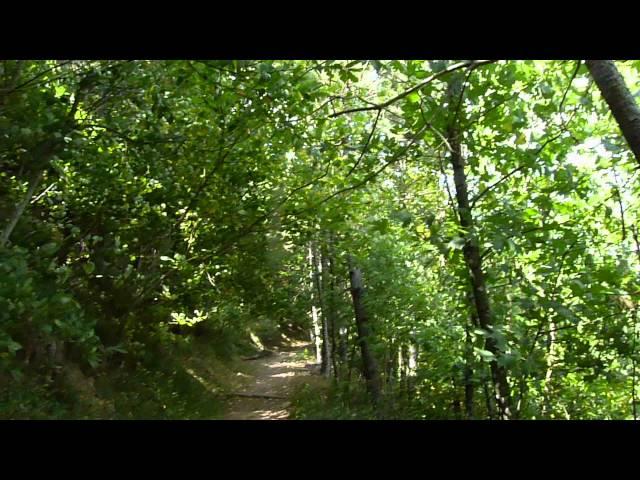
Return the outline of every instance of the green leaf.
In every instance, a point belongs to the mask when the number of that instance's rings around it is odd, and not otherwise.
[[[484,362],[491,362],[495,360],[496,359],[495,355],[491,352],[490,351],[474,347],[474,350],[480,357]]]
[[[543,97],[548,99],[554,96],[554,89],[547,83],[545,82],[540,85],[540,90],[542,94]]]
[[[51,256],[55,254],[59,249],[60,245],[54,242],[50,242],[40,247],[39,251],[45,256]]]
[[[420,94],[419,96],[418,92],[413,92],[407,96],[407,99],[412,103],[419,103],[421,99],[420,98]]]
[[[83,269],[87,275],[89,275],[95,271],[95,264],[92,262],[90,261],[84,264],[83,265]]]
[[[466,243],[465,239],[461,237],[455,237],[449,242],[448,243],[449,248],[451,248],[455,250],[459,250],[463,249]]]
[[[2,343],[7,349],[10,353],[14,353],[19,350],[23,348],[21,344],[19,343],[9,339],[10,340],[6,340]]]

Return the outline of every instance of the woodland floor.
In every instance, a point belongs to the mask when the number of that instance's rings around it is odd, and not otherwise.
[[[275,348],[270,356],[245,361],[246,368],[236,374],[241,379],[235,390],[236,395],[231,398],[224,420],[282,420],[290,418],[290,398],[295,388],[303,384],[322,380],[318,372],[319,366],[311,361],[306,354],[312,347],[310,343],[293,342],[289,345]]]

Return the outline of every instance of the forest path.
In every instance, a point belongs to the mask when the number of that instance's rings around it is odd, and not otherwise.
[[[289,346],[283,347],[266,357],[246,361],[248,373],[237,372],[237,376],[242,376],[241,385],[234,390],[237,395],[230,400],[227,413],[223,416],[223,420],[282,420],[290,417],[290,396],[297,385],[322,380],[318,373],[318,365],[306,358],[305,350],[312,347],[310,343],[294,342]]]

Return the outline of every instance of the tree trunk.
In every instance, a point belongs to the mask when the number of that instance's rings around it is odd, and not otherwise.
[[[609,107],[637,161],[640,163],[640,109],[633,96],[627,87],[623,78],[617,69],[613,61],[609,60],[587,60],[586,64],[602,95]]]
[[[334,242],[334,235],[330,232],[328,240],[328,261],[330,282],[329,286],[331,294],[331,299],[330,308],[331,312],[330,316],[331,338],[332,349],[331,353],[334,370],[336,378],[341,373],[341,370],[347,361],[348,345],[348,331],[343,319],[339,314],[339,298],[341,294],[338,291],[339,287],[336,285],[337,275],[335,267]]]
[[[453,378],[452,381],[454,388],[454,393],[455,397],[452,402],[452,408],[455,420],[461,420],[462,418],[461,403],[458,397],[458,393],[455,378]]]
[[[483,388],[484,392],[488,418],[492,421],[495,417],[494,408],[494,403],[491,398],[488,385],[487,384],[487,380],[483,381]]]
[[[358,342],[360,346],[362,359],[363,373],[366,381],[367,389],[373,402],[376,407],[379,405],[381,397],[381,384],[377,364],[370,350],[369,341],[370,335],[367,312],[363,303],[363,295],[364,291],[361,272],[353,263],[349,258],[350,280],[357,331]]]
[[[312,328],[311,337],[315,346],[316,356],[316,363],[321,363],[322,359],[321,344],[321,332],[318,314],[318,308],[316,304],[315,285],[315,270],[313,250],[313,247],[310,243],[308,253],[308,258],[310,271],[311,287],[311,310]]]
[[[547,367],[543,392],[543,399],[542,414],[543,418],[550,414],[551,408],[551,402],[553,394],[553,387],[552,383],[553,367],[557,360],[557,356],[556,352],[557,348],[556,344],[557,338],[556,326],[555,322],[550,321],[549,326],[547,353]]]
[[[322,289],[324,293],[324,305],[327,333],[325,336],[328,348],[327,350],[329,366],[333,371],[334,376],[338,377],[338,369],[336,357],[336,320],[335,297],[335,279],[333,269],[333,262],[328,244],[323,244],[321,249],[322,267]]]
[[[313,278],[317,300],[316,303],[319,307],[320,311],[321,341],[321,364],[320,373],[326,376],[330,376],[331,365],[329,355],[330,350],[326,302],[322,286],[322,263],[317,246],[312,244],[311,252],[313,267]]]
[[[396,354],[397,350],[397,343],[395,339],[391,339],[387,352],[386,363],[386,383],[392,385],[396,383],[397,375],[397,358]]]
[[[398,366],[400,374],[400,382],[401,388],[409,401],[410,398],[407,370],[408,360],[408,348],[405,343],[401,343],[398,352]]]
[[[465,241],[463,249],[464,258],[469,271],[475,307],[480,327],[493,334],[493,322],[479,248],[473,233],[474,223],[469,200],[466,175],[464,170],[465,162],[462,153],[460,140],[461,134],[458,130],[455,115],[447,129],[446,135],[450,148],[450,156],[453,172],[460,225],[465,233]],[[501,355],[495,338],[491,335],[487,335],[485,342],[485,349],[493,354],[495,358],[490,363],[495,394],[500,419],[507,419],[511,416],[510,407],[510,392],[505,368],[498,364],[496,359]],[[453,81],[450,81],[448,92],[450,108],[457,102],[459,94]]]
[[[415,391],[415,379],[417,371],[418,351],[418,345],[414,340],[410,340],[408,345],[406,362],[407,372],[407,398],[411,402]]]
[[[469,325],[467,325],[466,332],[466,346],[465,357],[464,378],[465,394],[464,398],[465,410],[465,415],[467,419],[473,419],[473,400],[474,392],[472,363],[473,348]]]
[[[0,248],[4,247],[7,243],[18,221],[21,217],[32,198],[37,187],[43,175],[41,170],[38,174],[33,175],[29,183],[29,186],[26,194],[22,201],[16,206],[15,210],[10,219],[8,224],[2,232],[0,236]]]

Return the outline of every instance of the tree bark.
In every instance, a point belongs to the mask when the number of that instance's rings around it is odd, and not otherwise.
[[[473,348],[469,325],[467,325],[466,332],[465,366],[464,369],[464,381],[465,393],[464,397],[465,411],[465,415],[467,419],[473,419],[473,409],[474,393],[472,361]]]
[[[485,349],[493,354],[495,358],[490,363],[495,396],[498,407],[499,419],[509,419],[511,415],[510,402],[510,394],[506,369],[497,363],[496,359],[501,355],[495,338],[491,334],[493,330],[493,322],[489,299],[486,288],[484,273],[479,248],[473,232],[474,224],[468,193],[467,181],[464,169],[465,161],[463,157],[460,139],[461,135],[456,124],[456,119],[454,114],[447,129],[446,135],[450,150],[450,158],[453,172],[460,225],[465,233],[465,241],[463,249],[464,258],[469,271],[475,307],[480,327],[488,332],[485,342]],[[449,105],[452,109],[459,97],[454,80],[449,83],[448,95],[450,99]]]
[[[396,374],[397,358],[396,354],[397,350],[397,342],[392,338],[389,343],[385,360],[385,380],[387,384],[391,385],[396,383]]]
[[[322,360],[321,343],[321,330],[318,315],[318,306],[316,305],[315,284],[315,271],[313,247],[310,243],[309,245],[308,254],[308,259],[310,272],[311,288],[311,295],[310,299],[311,303],[311,314],[312,326],[311,337],[315,347],[316,357],[316,362],[320,364]]]
[[[543,418],[547,416],[551,410],[551,402],[553,394],[553,387],[552,383],[553,367],[557,360],[557,356],[556,352],[557,348],[556,344],[557,340],[556,325],[554,321],[550,321],[549,324],[548,343],[547,354],[547,365],[543,393],[543,397],[542,416]]]
[[[38,185],[43,175],[43,171],[41,171],[31,177],[28,189],[23,199],[16,207],[7,225],[0,236],[0,248],[4,247],[7,243],[17,223],[23,214],[27,206],[31,200]]]
[[[597,85],[603,97],[607,103],[627,142],[640,165],[640,108],[626,85],[622,76],[612,60],[587,60],[586,65]]]
[[[331,371],[329,338],[326,303],[322,286],[322,261],[320,257],[320,253],[317,245],[312,244],[311,254],[312,252],[313,274],[314,283],[317,301],[320,311],[321,341],[321,364],[320,373],[326,376],[330,376]]]
[[[363,301],[363,295],[364,291],[361,272],[353,263],[349,258],[350,280],[357,331],[357,336],[362,358],[363,374],[365,378],[368,392],[375,406],[379,405],[381,397],[381,384],[377,364],[375,359],[371,352],[369,342],[370,334],[368,316]]]
[[[335,377],[339,376],[336,355],[336,320],[335,297],[335,279],[333,269],[333,260],[331,256],[329,245],[325,243],[321,247],[322,270],[322,289],[324,293],[324,304],[323,304],[326,321],[327,333],[325,337],[328,346],[327,350],[329,367]]]
[[[492,401],[491,397],[487,383],[486,379],[484,382],[483,380],[483,388],[485,396],[485,398],[487,413],[489,419],[492,420],[495,418],[494,406],[494,402]]]
[[[30,155],[31,159],[28,169],[33,172],[30,181],[28,189],[24,199],[17,206],[7,225],[0,235],[0,248],[4,247],[7,243],[17,223],[23,214],[27,206],[33,197],[35,190],[40,182],[52,158],[64,147],[64,143],[59,139],[48,138],[38,144],[33,150]],[[73,130],[75,126],[74,116],[78,107],[82,91],[80,88],[76,93],[76,97],[67,118],[62,124],[61,137],[63,137]],[[12,81],[14,87],[20,76],[24,62],[20,61],[17,66],[17,71]]]

